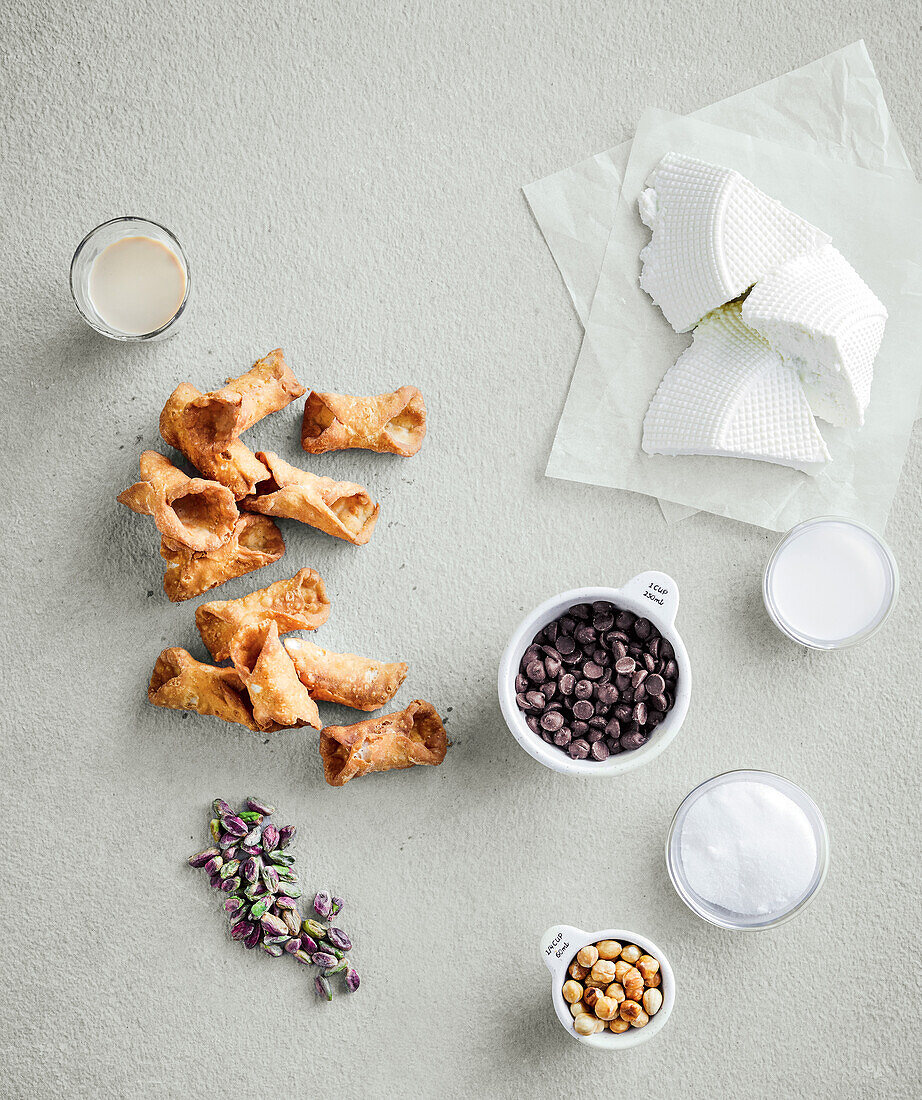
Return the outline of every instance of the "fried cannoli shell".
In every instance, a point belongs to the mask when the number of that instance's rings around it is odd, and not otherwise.
[[[246,514],[239,517],[228,540],[216,550],[199,553],[170,544],[166,539],[162,540],[160,554],[169,563],[164,576],[164,588],[171,602],[182,602],[217,587],[232,579],[264,567],[280,559],[285,551],[285,545],[277,525],[270,518],[259,515]]]
[[[189,477],[156,451],[149,450],[142,453],[140,460],[141,480],[119,494],[118,501],[138,513],[152,516],[163,537],[176,547],[198,552],[215,550],[229,539],[239,515],[233,495],[230,490],[218,482]]]
[[[298,677],[291,659],[279,640],[279,628],[275,621],[270,620],[255,627],[247,628],[235,634],[231,642],[231,656],[236,670],[249,695],[254,720],[260,729],[301,727],[307,725],[320,729],[321,723],[317,706]]]
[[[326,782],[333,786],[340,786],[355,778],[373,772],[407,768],[416,765],[439,765],[447,753],[447,735],[440,718],[432,705],[424,700],[415,700],[403,711],[348,726],[330,726],[321,731],[320,746]]]
[[[330,611],[330,604],[322,578],[314,569],[302,568],[293,578],[281,580],[239,599],[205,603],[196,610],[196,624],[203,641],[216,660],[224,660],[231,656],[231,644],[235,634],[254,630],[271,621],[275,623],[280,634],[299,629],[313,630],[326,622]]]
[[[324,532],[360,546],[369,541],[378,517],[379,507],[361,485],[334,481],[291,466],[273,452],[258,452],[257,457],[270,471],[269,477],[256,486],[254,495],[246,497],[240,506],[246,510],[299,520]]]
[[[305,639],[297,638],[284,641],[299,677],[314,699],[338,703],[363,711],[371,711],[382,707],[392,699],[406,678],[409,666],[405,663],[385,663],[348,653],[343,654],[328,651]]]
[[[182,382],[171,395],[160,415],[159,428],[162,438],[170,445],[178,449],[203,474],[227,487],[238,500],[253,492],[255,486],[269,476],[268,470],[238,438],[218,439],[219,426],[223,421],[224,409],[222,405],[207,404],[200,406],[195,403],[204,396],[193,386]]]
[[[312,391],[306,400],[302,424],[302,446],[307,453],[318,454],[328,451],[355,448],[367,449],[380,453],[388,452],[408,457],[418,453],[426,433],[426,407],[420,392],[416,387],[404,386],[394,392],[369,396],[354,396]]]
[[[305,388],[300,384],[286,363],[280,347],[256,362],[250,370],[238,378],[229,380],[221,389],[200,396],[192,401],[191,405],[194,415],[204,414],[213,429],[213,437],[216,442],[224,442],[237,437],[268,414],[281,410],[305,392]]]
[[[154,706],[193,711],[243,725],[254,731],[267,729],[256,723],[250,701],[239,674],[232,668],[219,668],[197,661],[183,648],[173,647],[163,651],[158,658],[150,681],[148,693],[149,700]]]

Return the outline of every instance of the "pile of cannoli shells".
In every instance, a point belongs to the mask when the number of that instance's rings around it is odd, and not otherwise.
[[[204,394],[185,382],[177,387],[160,413],[159,430],[164,441],[181,452],[203,477],[189,477],[157,451],[145,451],[140,458],[141,480],[120,494],[119,501],[138,513],[151,515],[161,536],[160,553],[167,563],[163,586],[171,602],[187,600],[280,559],[286,547],[273,516],[297,520],[358,546],[370,541],[380,508],[361,485],[333,480],[293,466],[272,452],[252,452],[239,437],[268,414],[282,410],[306,392],[287,365],[281,350],[277,348],[223,388]],[[311,392],[306,400],[302,426],[302,446],[310,455],[354,447],[410,457],[419,450],[426,432],[426,410],[420,391],[408,385],[392,393],[365,397]]]
[[[185,650],[174,646],[160,653],[147,692],[153,705],[212,715],[262,733],[305,726],[322,728],[316,700],[335,702],[363,711],[377,710],[391,700],[405,680],[409,667],[403,662],[390,663],[328,651],[302,638],[280,639],[293,630],[315,630],[329,618],[330,606],[322,579],[313,569],[303,569],[291,579],[281,580],[240,599],[205,603],[196,610],[196,624],[205,645],[216,661],[230,661],[226,667],[199,662]],[[320,748],[326,782],[336,787],[367,773],[442,763],[447,751],[447,735],[433,705],[416,699],[404,711],[342,727],[331,726],[321,731]]]

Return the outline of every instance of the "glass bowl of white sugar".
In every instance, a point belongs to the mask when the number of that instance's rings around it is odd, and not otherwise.
[[[829,856],[828,834],[823,816],[814,801],[797,785],[771,772],[740,770],[717,775],[695,788],[678,807],[666,840],[666,858],[668,873],[679,896],[692,911],[713,925],[736,931],[754,931],[776,927],[799,913],[815,896],[826,878]]]
[[[777,545],[766,566],[763,578],[763,600],[768,613],[778,628],[791,639],[809,648],[827,650],[844,648],[870,638],[884,624],[896,603],[899,587],[899,575],[895,558],[886,543],[871,529],[855,521],[840,517],[818,517],[795,526]]]

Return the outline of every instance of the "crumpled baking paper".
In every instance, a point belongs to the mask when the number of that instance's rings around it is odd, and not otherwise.
[[[892,121],[864,41],[858,41],[810,64],[697,111],[691,116],[796,148],[812,150],[868,168],[911,176],[912,168]],[[524,191],[584,326],[587,320],[598,281],[631,148],[631,140],[524,187]],[[661,500],[664,516],[672,523],[696,510]]]
[[[922,189],[908,173],[883,174],[693,119],[654,110],[644,114],[633,141],[602,269],[570,390],[547,468],[547,475],[632,490],[782,532],[810,517],[831,513],[850,516],[880,531],[885,527],[919,400],[922,375],[916,360],[922,315]],[[770,463],[699,456],[648,456],[640,450],[644,414],[663,375],[690,341],[689,335],[674,333],[652,301],[639,287],[640,251],[651,236],[637,214],[637,199],[657,162],[671,150],[736,169],[763,190],[829,234],[835,244],[887,306],[890,316],[876,366],[871,401],[862,430],[836,429],[819,422],[833,459],[816,478]]]

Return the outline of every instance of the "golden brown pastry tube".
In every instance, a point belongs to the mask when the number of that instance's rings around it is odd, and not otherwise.
[[[197,661],[183,648],[173,647],[163,651],[158,658],[150,681],[148,694],[150,702],[159,707],[187,710],[241,724],[252,730],[270,731],[256,723],[250,702],[239,675],[234,668],[219,668]]]
[[[163,537],[174,547],[184,547],[190,551],[214,551],[229,539],[239,514],[232,492],[217,482],[189,477],[156,451],[149,450],[142,453],[140,460],[141,480],[119,494],[118,501],[138,513],[152,516]]]
[[[406,678],[409,666],[405,663],[385,663],[348,653],[343,654],[328,651],[305,639],[285,639],[284,645],[290,656],[300,679],[314,699],[339,703],[359,710],[370,711],[380,708],[392,699]]]
[[[355,448],[366,449],[381,453],[388,452],[408,457],[418,453],[426,433],[426,408],[421,393],[416,387],[404,386],[394,392],[369,396],[354,396],[312,391],[306,400],[302,425],[302,446],[307,453],[318,454],[328,451]]]
[[[287,728],[309,725],[320,730],[321,724],[318,708],[297,676],[292,660],[280,642],[278,624],[270,619],[254,627],[246,628],[235,634],[230,643],[234,667],[249,695],[255,723],[262,729]]]
[[[202,474],[228,487],[238,500],[252,492],[255,486],[269,476],[267,469],[239,439],[234,438],[219,442],[216,437],[218,429],[215,421],[221,419],[222,406],[197,407],[195,403],[205,395],[190,385],[182,383],[171,395],[160,415],[159,428],[162,438],[170,445],[178,449]]]
[[[205,603],[196,609],[196,623],[203,641],[216,660],[224,660],[231,656],[231,643],[235,634],[254,629],[271,621],[275,622],[280,633],[298,629],[314,630],[326,621],[330,611],[330,604],[322,578],[314,569],[303,568],[292,578],[278,581],[239,599]]]
[[[403,711],[348,726],[330,726],[321,731],[320,746],[326,782],[339,787],[353,778],[373,772],[407,768],[416,765],[439,765],[447,753],[447,735],[439,716],[430,703],[417,699]]]
[[[272,452],[258,452],[257,457],[270,471],[269,478],[255,486],[255,494],[245,498],[241,505],[245,510],[296,519],[329,534],[357,545],[368,543],[378,518],[379,506],[372,501],[367,491],[358,484],[334,481],[291,466]]]
[[[159,551],[168,564],[164,577],[164,588],[171,602],[184,601],[217,587],[229,580],[259,569],[280,559],[285,551],[284,541],[276,524],[269,517],[247,514],[239,517],[228,540],[216,550],[200,553],[171,545],[164,538]]]
[[[229,380],[221,389],[203,395],[192,402],[192,408],[197,412],[205,412],[214,432],[214,441],[222,442],[235,438],[268,414],[283,409],[294,400],[304,394],[305,390],[285,362],[282,349],[275,349],[254,364],[250,370],[238,378]]]

